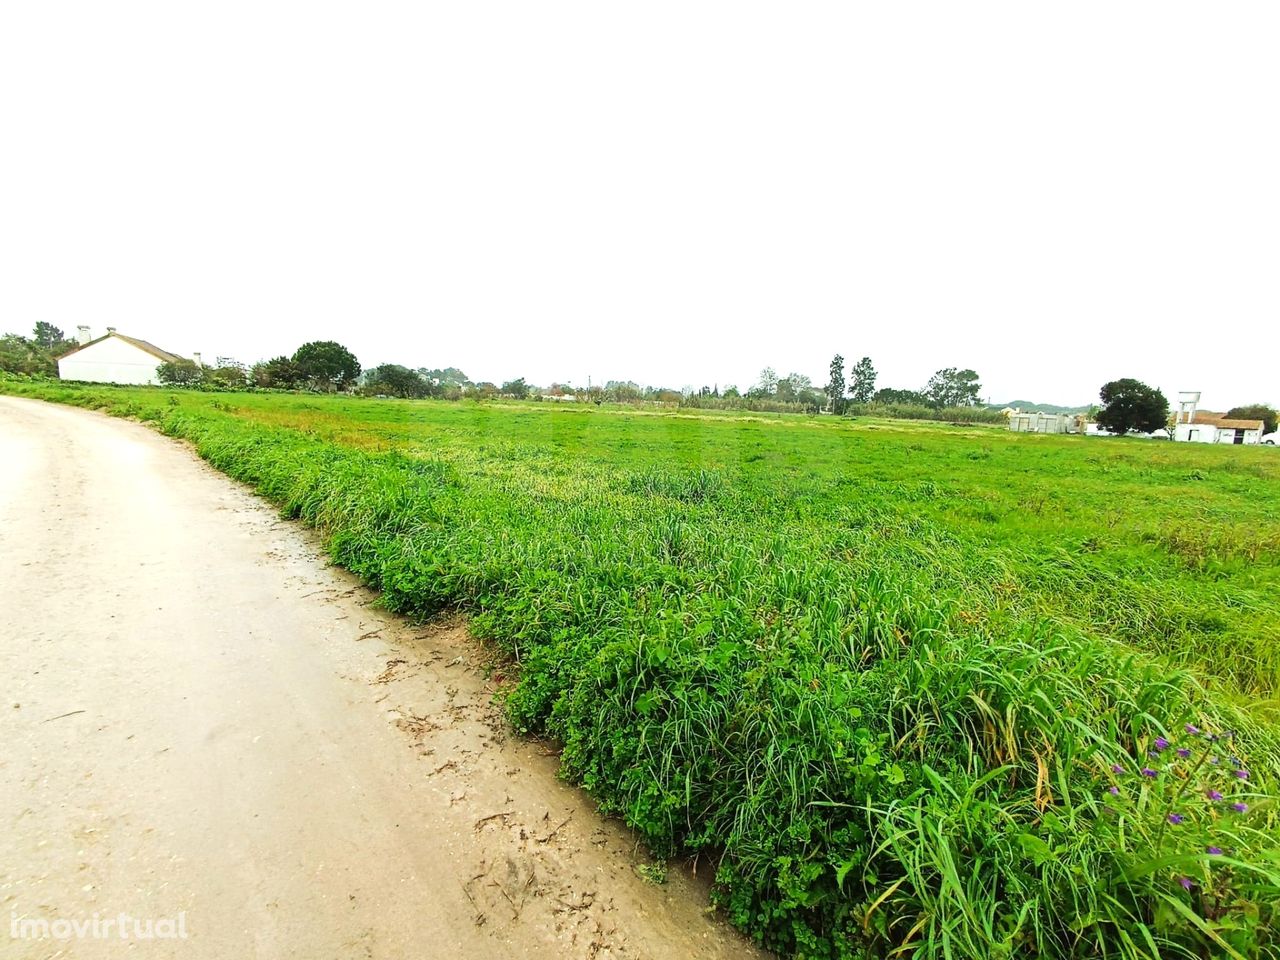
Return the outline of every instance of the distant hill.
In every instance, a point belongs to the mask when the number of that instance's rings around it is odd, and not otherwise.
[[[1090,405],[1074,406],[1064,406],[1051,404],[1037,403],[1021,400],[1016,400],[1005,403],[988,405],[992,409],[1003,409],[1007,406],[1030,412],[1078,414],[1090,411]]]

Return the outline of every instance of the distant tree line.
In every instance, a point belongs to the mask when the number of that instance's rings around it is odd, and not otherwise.
[[[795,372],[780,377],[772,366],[763,368],[756,383],[743,392],[735,385],[677,389],[639,385],[631,381],[607,381],[604,385],[556,383],[542,389],[519,377],[502,383],[473,382],[459,368],[414,368],[388,363],[364,370],[350,349],[334,341],[310,341],[288,356],[282,355],[247,366],[231,358],[220,358],[211,366],[183,359],[157,366],[157,378],[165,385],[210,389],[272,389],[332,392],[350,391],[369,396],[481,400],[499,398],[602,403],[658,403],[685,407],[780,412],[870,413],[903,418],[939,418],[964,421],[998,421],[999,413],[981,407],[979,375],[972,369],[940,368],[921,389],[876,388],[878,375],[871,359],[865,356],[847,369],[843,355],[832,357],[825,386],[816,388],[809,376]],[[1168,403],[1162,392],[1130,377],[1102,386],[1096,420],[1107,431],[1120,434],[1174,429]],[[79,346],[52,323],[36,322],[30,336],[7,334],[0,336],[0,373],[56,378],[58,357]],[[1268,405],[1256,403],[1230,408],[1227,417],[1263,421],[1266,434],[1277,430],[1277,411]]]
[[[351,389],[361,374],[361,366],[352,352],[334,341],[312,341],[302,345],[290,356],[282,356],[259,362],[249,367],[231,358],[219,358],[214,365],[200,365],[191,360],[182,359],[157,365],[157,378],[163,385],[237,390],[251,387],[292,390],[302,389],[335,392]]]
[[[870,358],[865,356],[850,368],[846,386],[845,363],[843,356],[836,354],[829,367],[829,379],[824,391],[828,409],[838,414],[845,413],[851,405],[856,407],[877,406],[922,407],[937,410],[980,406],[980,387],[977,373],[971,369],[945,368],[937,371],[923,388],[914,390],[884,387],[876,390],[878,374]]]

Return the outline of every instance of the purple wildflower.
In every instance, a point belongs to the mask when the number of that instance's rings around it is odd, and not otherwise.
[[[1179,748],[1176,752],[1180,758],[1186,758],[1190,757],[1191,753],[1190,749],[1184,748]]]
[[[1238,779],[1245,780],[1249,780],[1249,774],[1247,770],[1243,769],[1235,770],[1235,775]]]
[[[1248,811],[1248,803],[1236,802],[1231,805],[1233,810],[1238,813],[1244,813]]]
[[[1185,730],[1188,734],[1195,735],[1200,733],[1199,729],[1194,725],[1189,723],[1185,725]]]
[[[1145,767],[1140,770],[1142,776],[1155,779],[1154,778],[1158,777],[1157,771],[1148,767]]]
[[[1223,795],[1218,790],[1210,789],[1207,795],[1210,800],[1215,801],[1220,801],[1223,799]]]
[[[1223,850],[1219,847],[1215,846],[1207,846],[1207,853],[1212,856],[1220,856],[1223,854]]]
[[[1120,792],[1119,788],[1113,785],[1109,789],[1109,793],[1114,796],[1119,796]]]
[[[1113,764],[1111,768],[1112,772],[1118,774],[1124,773],[1124,767],[1119,764]]]
[[[1194,885],[1193,881],[1188,877],[1183,876],[1179,881],[1184,890],[1190,891]]]
[[[1154,742],[1154,746],[1157,751],[1163,751],[1169,747],[1170,743],[1165,737],[1159,735]]]
[[[1183,823],[1185,819],[1184,816],[1178,813],[1170,813],[1167,818],[1169,823],[1173,825],[1179,825]]]

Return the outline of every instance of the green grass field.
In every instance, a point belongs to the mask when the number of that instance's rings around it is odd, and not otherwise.
[[[151,419],[328,536],[333,557],[382,590],[387,606],[419,617],[457,608],[521,665],[506,703],[517,727],[563,743],[563,771],[633,826],[659,857],[695,854],[718,864],[716,900],[735,924],[784,956],[1051,957],[1276,956],[1280,820],[1273,797],[1280,772],[1280,450],[1130,440],[1016,435],[990,427],[768,415],[186,392],[7,382],[0,389]]]

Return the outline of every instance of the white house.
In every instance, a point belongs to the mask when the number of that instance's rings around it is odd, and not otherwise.
[[[1230,419],[1222,414],[1199,410],[1200,391],[1188,391],[1179,394],[1179,408],[1176,419],[1174,437],[1175,441],[1232,444],[1260,444],[1265,424],[1262,420]]]
[[[105,335],[95,339],[90,338],[88,326],[80,326],[78,339],[81,345],[58,359],[59,378],[66,380],[138,385],[159,383],[155,369],[162,363],[178,361],[182,358],[161,349],[146,341],[120,334],[112,327],[108,327]]]

